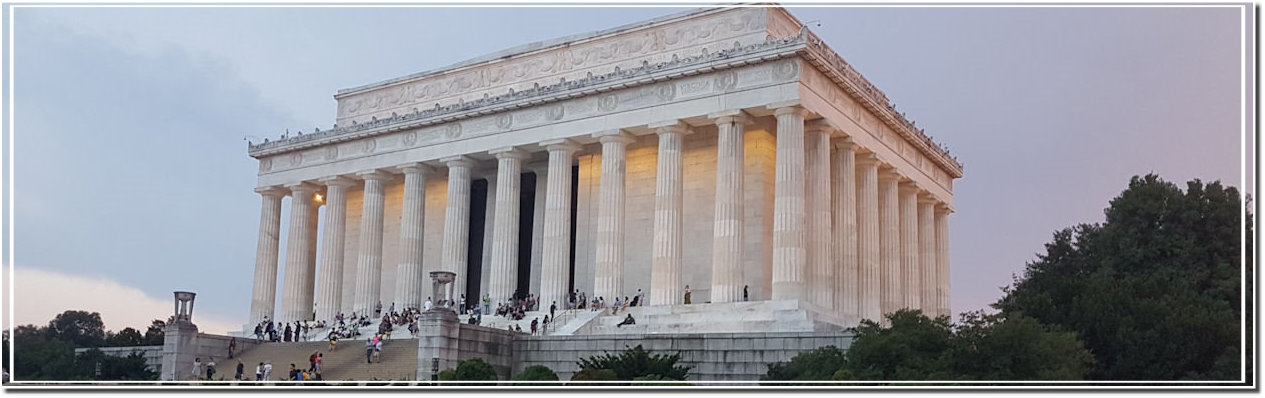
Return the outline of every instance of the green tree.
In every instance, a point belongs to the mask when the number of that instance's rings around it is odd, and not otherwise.
[[[1064,331],[1057,326],[1039,324],[1035,319],[1017,314],[984,314],[980,312],[962,313],[962,321],[955,326],[955,337],[952,345],[944,358],[952,376],[960,379],[981,380],[1082,380],[1093,367],[1093,358],[1073,332]]]
[[[678,352],[670,355],[656,354],[651,354],[640,345],[622,352],[617,355],[609,353],[588,358],[581,358],[576,364],[582,369],[607,369],[614,372],[617,380],[632,380],[638,377],[657,375],[666,380],[685,380],[691,367],[675,365],[682,358]]]
[[[1239,363],[1239,317],[1243,310],[1240,294],[1240,235],[1244,230],[1242,203],[1236,188],[1195,180],[1187,183],[1185,190],[1154,175],[1132,178],[1127,189],[1109,203],[1104,224],[1084,224],[1056,232],[1044,253],[1027,265],[1022,277],[1018,277],[994,306],[1009,314],[1024,314],[1043,324],[1058,325],[1077,334],[1096,360],[1088,378],[1108,380],[1238,380],[1244,372]]]
[[[551,369],[545,366],[539,365],[534,365],[526,368],[519,374],[513,377],[512,380],[517,381],[555,381],[559,379],[556,373]]]
[[[831,380],[832,376],[843,367],[845,359],[844,351],[834,346],[827,346],[797,355],[788,362],[779,362],[768,364],[768,371],[760,380],[783,381]]]
[[[451,372],[447,370],[439,372],[438,376],[441,381],[493,381],[497,380],[497,374],[494,368],[481,358],[474,358],[464,361],[460,361],[456,369]],[[470,384],[473,385],[481,385],[479,384]]]
[[[50,338],[47,327],[39,327],[32,325],[24,325],[16,327],[12,332],[12,336],[14,348],[13,355],[14,368],[10,370],[14,378],[30,380],[72,380],[74,359],[74,347],[65,342]]]
[[[952,344],[953,330],[948,317],[943,316],[932,319],[925,316],[919,311],[904,309],[886,316],[890,326],[884,326],[869,320],[863,321],[856,329],[856,334],[847,354],[845,366],[857,380],[945,380],[952,376],[943,358]],[[828,380],[836,372],[830,368],[815,372],[813,380]]]
[[[107,332],[104,344],[105,346],[118,347],[140,346],[144,345],[144,336],[136,329],[130,327],[126,327],[117,333]]]
[[[68,310],[56,316],[49,324],[47,331],[49,337],[70,344],[75,347],[97,347],[103,343],[105,336],[105,329],[99,313],[74,310]]]
[[[581,369],[572,376],[570,380],[573,381],[614,381],[619,380],[616,375],[615,372],[609,369]]]
[[[143,345],[164,345],[164,334],[163,329],[166,325],[165,321],[156,319],[152,321],[151,325],[147,329],[144,335],[143,341]]]

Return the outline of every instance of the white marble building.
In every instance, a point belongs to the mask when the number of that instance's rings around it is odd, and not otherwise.
[[[891,106],[888,99],[792,16],[781,8],[716,8],[691,11],[608,30],[522,46],[443,68],[337,92],[337,124],[332,128],[251,145],[248,153],[260,162],[257,187],[263,202],[250,321],[313,319],[328,319],[338,312],[366,312],[380,300],[384,307],[419,307],[429,294],[423,281],[430,270],[456,271],[459,293],[502,301],[516,291],[542,294],[544,308],[574,288],[596,297],[630,296],[642,288],[651,305],[680,304],[687,284],[694,303],[742,301],[745,287],[750,300],[797,300],[803,308],[849,322],[906,307],[949,315],[948,216],[953,209],[952,180],[962,177],[962,165]],[[290,199],[289,225],[281,225],[281,202]],[[286,251],[284,275],[278,275],[280,251]],[[279,242],[279,228],[288,228],[288,242]],[[275,312],[278,284],[282,292],[279,312]]]

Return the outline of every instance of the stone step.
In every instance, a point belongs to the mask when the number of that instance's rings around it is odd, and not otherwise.
[[[414,380],[416,373],[418,339],[393,339],[384,342],[379,361],[371,364],[365,362],[365,350],[363,341],[340,341],[335,351],[329,351],[329,342],[299,342],[265,343],[243,352],[238,356],[245,365],[244,377],[253,380],[255,367],[259,362],[271,361],[273,368],[270,381],[284,380],[288,376],[289,364],[293,363],[300,368],[308,368],[308,357],[314,352],[323,353],[322,376],[327,381]],[[231,364],[222,361],[218,363],[217,376],[224,375],[226,379],[231,379],[236,365],[236,360],[230,360]]]
[[[755,331],[795,332],[814,331],[815,323],[809,320],[786,321],[766,320],[768,321],[740,322],[715,322],[704,324],[688,324],[684,323],[666,324],[636,324],[619,327],[612,325],[604,325],[593,328],[591,334],[597,335],[608,334],[659,334],[682,333],[739,333]]]

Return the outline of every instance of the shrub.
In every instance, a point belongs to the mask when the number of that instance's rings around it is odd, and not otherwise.
[[[640,345],[616,355],[608,353],[603,355],[582,359],[577,363],[581,369],[606,369],[615,372],[615,380],[633,380],[638,377],[642,377],[654,375],[660,376],[662,380],[685,380],[691,367],[675,365],[681,358],[679,353],[668,355],[656,354],[652,355]]]

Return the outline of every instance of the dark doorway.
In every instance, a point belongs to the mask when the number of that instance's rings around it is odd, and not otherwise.
[[[482,305],[482,296],[480,291],[482,276],[482,258],[487,205],[488,183],[487,179],[479,179],[472,182],[469,209],[468,242],[465,292],[468,304],[477,305]]]
[[[533,172],[520,174],[520,185],[518,239],[517,282],[515,296],[524,299],[528,293],[539,293],[537,292],[529,292],[531,279],[531,262],[534,213],[537,175]]]
[[[579,166],[572,166],[570,209],[570,227],[569,238],[570,242],[569,249],[568,282],[567,293],[575,292],[575,267],[577,235],[576,236],[577,224],[578,202],[578,189],[579,183],[578,172]]]

